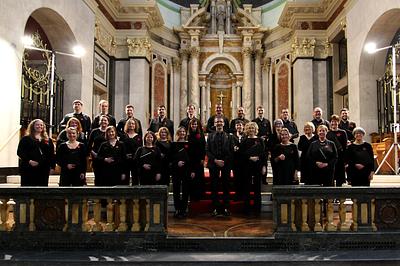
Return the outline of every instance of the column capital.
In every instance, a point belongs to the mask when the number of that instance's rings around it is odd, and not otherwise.
[[[189,49],[180,49],[179,52],[181,59],[182,60],[187,60],[187,59],[190,54],[190,53]]]
[[[191,57],[196,58],[198,58],[200,53],[200,47],[196,46],[192,46],[194,47],[190,47],[190,53]]]
[[[291,53],[292,61],[296,61],[294,60],[299,57],[313,58],[314,56],[316,44],[316,39],[314,38],[301,38],[295,37],[291,45]]]
[[[263,69],[268,70],[270,69],[272,61],[271,57],[265,57],[262,64]]]
[[[250,47],[243,47],[242,49],[242,53],[244,57],[251,57],[251,56],[253,52],[252,48]]]
[[[144,57],[149,61],[151,61],[151,57],[152,47],[151,43],[147,37],[139,37],[129,38],[128,36],[127,40],[129,57]]]
[[[254,52],[256,58],[262,59],[261,58],[263,54],[263,50],[261,49],[256,49]]]

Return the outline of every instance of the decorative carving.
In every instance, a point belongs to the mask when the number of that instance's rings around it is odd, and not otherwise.
[[[296,36],[291,46],[291,50],[292,58],[293,60],[298,57],[314,57],[315,46],[316,44],[316,40],[315,38],[307,39],[309,38],[304,38],[300,41]]]
[[[244,57],[248,57],[252,56],[252,52],[253,52],[251,47],[243,47],[242,49],[242,53]]]
[[[129,38],[127,39],[128,47],[128,52],[130,57],[146,57],[151,62],[151,58],[152,46],[148,38],[144,37],[145,38]]]
[[[190,53],[189,49],[180,49],[179,52],[181,60],[181,61],[183,60],[187,60],[190,54]]]
[[[96,19],[95,28],[95,42],[105,51],[111,56],[115,55],[116,49],[117,44],[114,36],[107,32],[105,28],[103,26],[98,19]]]
[[[200,53],[200,47],[191,47],[190,49],[190,53],[191,57],[195,57],[198,58]]]
[[[387,230],[400,229],[400,201],[398,200],[380,200],[376,199],[376,220],[375,218],[376,227],[380,230]]]
[[[65,200],[58,200],[52,199],[54,200],[35,200],[35,223],[37,231],[62,231],[66,221],[65,216]]]

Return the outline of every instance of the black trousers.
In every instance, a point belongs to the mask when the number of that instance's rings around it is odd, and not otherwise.
[[[209,168],[211,180],[211,185],[212,193],[211,198],[212,196],[212,204],[214,209],[222,208],[221,207],[220,199],[218,193],[219,183],[221,180],[221,185],[223,193],[223,205],[221,205],[225,208],[229,208],[229,186],[230,168],[226,166],[222,167],[221,167],[214,166]]]

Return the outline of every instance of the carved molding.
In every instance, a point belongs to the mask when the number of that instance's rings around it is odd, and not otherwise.
[[[98,19],[96,19],[95,26],[95,41],[103,50],[107,52],[107,54],[111,56],[115,56],[117,44],[114,36],[108,32]]]
[[[242,49],[242,53],[244,57],[251,57],[253,52],[253,49],[250,47],[243,47]]]
[[[191,57],[195,57],[198,58],[200,53],[200,47],[191,47],[190,49],[190,53]]]
[[[146,57],[150,62],[151,60],[152,47],[151,43],[147,37],[141,37],[137,38],[127,38],[128,50],[129,57]]]
[[[317,2],[312,3],[306,2],[287,2],[281,15],[278,23],[282,27],[295,29],[302,25],[302,22],[310,21],[319,22],[327,22],[335,12],[346,0],[322,0]]]
[[[292,60],[295,60],[295,58],[300,57],[308,57],[313,58],[315,49],[316,40],[315,38],[307,39],[309,38],[304,38],[299,40],[299,38],[295,37],[293,42],[291,46],[291,50]]]

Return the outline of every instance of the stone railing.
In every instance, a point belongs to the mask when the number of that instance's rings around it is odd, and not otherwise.
[[[400,231],[400,188],[356,187],[333,187],[295,186],[274,186],[272,192],[274,205],[273,212],[275,231],[278,233],[329,232],[369,232],[382,231],[391,232]]]
[[[0,188],[0,231],[15,232],[72,232],[89,233],[116,232],[147,234],[146,233],[166,234],[167,228],[167,186],[144,186],[142,187],[88,187],[50,188],[44,187]]]

